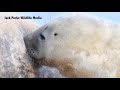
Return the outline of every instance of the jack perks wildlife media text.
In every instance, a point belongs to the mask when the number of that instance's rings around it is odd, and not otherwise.
[[[28,16],[5,16],[5,19],[42,19],[42,17],[38,16],[32,16],[34,17]]]

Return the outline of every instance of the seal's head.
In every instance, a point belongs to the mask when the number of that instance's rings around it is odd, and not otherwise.
[[[70,51],[74,50],[74,51],[78,49],[80,45],[79,46],[78,40],[81,33],[75,31],[79,29],[78,27],[77,27],[73,29],[72,24],[71,25],[72,21],[71,19],[66,19],[65,21],[66,23],[61,22],[59,21],[58,23],[58,20],[54,22],[44,26],[40,28],[33,33],[30,34],[24,38],[26,46],[30,55],[35,58],[38,59],[49,58],[50,59],[54,57],[55,58],[64,58],[62,57],[66,58],[71,57],[70,52],[71,54],[74,53]]]

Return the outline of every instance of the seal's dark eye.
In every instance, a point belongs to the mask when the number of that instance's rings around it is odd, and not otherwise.
[[[55,33],[54,32],[54,36],[57,36],[59,34]]]

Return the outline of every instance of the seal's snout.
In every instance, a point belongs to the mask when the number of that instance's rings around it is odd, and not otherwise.
[[[41,40],[45,40],[46,39],[44,35],[41,33],[40,34],[40,38]]]
[[[24,41],[26,49],[28,53],[31,57],[35,56],[35,52],[30,43],[31,42],[31,38],[30,40],[29,36],[25,36],[27,37],[24,37]]]

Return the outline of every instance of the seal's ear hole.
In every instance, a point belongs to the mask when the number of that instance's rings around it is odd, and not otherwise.
[[[54,36],[57,36],[58,34],[59,33],[54,33]]]

